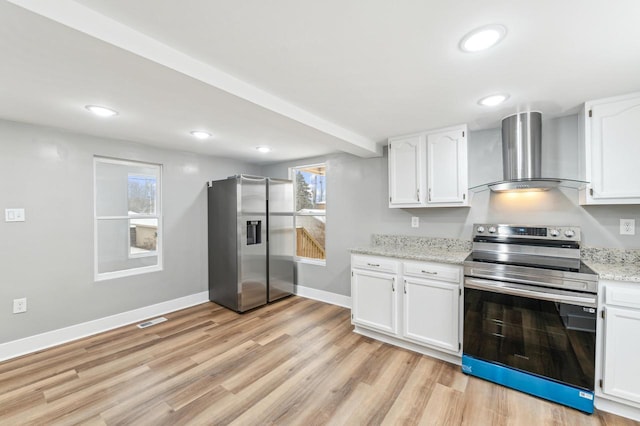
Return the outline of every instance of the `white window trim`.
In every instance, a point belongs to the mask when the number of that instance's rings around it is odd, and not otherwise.
[[[163,270],[163,232],[164,228],[162,212],[162,182],[163,168],[161,164],[128,160],[98,156],[94,156],[93,169],[94,235],[94,281],[96,282],[137,275]],[[132,216],[103,216],[99,217],[97,214],[97,192],[96,169],[98,163],[114,164],[132,166],[154,166],[158,167],[159,190],[156,191],[156,215],[140,215],[135,218],[157,218],[158,222],[156,250],[151,254],[143,254],[146,256],[135,256],[135,257],[158,256],[158,261],[156,265],[147,266],[117,271],[98,273],[98,220],[106,220],[125,219],[130,220]]]
[[[327,255],[326,244],[327,225],[326,222],[326,210],[322,210],[322,213],[313,213],[309,212],[301,213],[297,212],[294,199],[294,230],[297,222],[296,218],[299,216],[325,216],[325,259],[316,259],[305,257],[300,257],[294,254],[294,262],[303,264],[307,264],[321,266],[326,266]],[[315,163],[304,165],[289,167],[288,173],[289,175],[289,179],[296,184],[295,171],[302,168],[323,166],[327,170],[327,163]],[[297,253],[297,246],[294,252]],[[294,186],[294,191],[297,189]]]

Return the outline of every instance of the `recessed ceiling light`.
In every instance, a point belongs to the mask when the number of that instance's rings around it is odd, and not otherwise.
[[[271,151],[271,148],[267,146],[260,146],[255,148],[262,153],[267,153]]]
[[[475,29],[464,36],[460,43],[460,49],[466,52],[475,52],[487,49],[493,46],[502,40],[506,34],[506,29],[503,25],[496,24],[485,26]]]
[[[497,94],[493,95],[487,96],[479,100],[478,103],[479,104],[483,106],[495,106],[502,103],[508,99],[510,95],[506,94]]]
[[[190,134],[196,138],[199,139],[207,139],[211,137],[212,136],[210,133],[203,131],[191,131]]]
[[[86,105],[85,108],[89,111],[98,116],[103,117],[109,117],[113,116],[118,115],[118,112],[112,109],[106,107],[93,105]]]

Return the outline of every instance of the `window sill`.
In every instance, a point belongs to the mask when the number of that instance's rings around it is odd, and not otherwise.
[[[305,264],[315,265],[320,266],[326,266],[326,260],[315,259],[305,258],[296,257],[295,260],[296,263]]]
[[[155,266],[150,266],[125,270],[109,272],[95,274],[94,281],[97,282],[126,277],[148,273],[162,271],[163,269],[161,265],[153,265]]]
[[[128,257],[130,259],[140,258],[149,257],[158,256],[158,252],[156,251],[149,251],[147,252],[142,252],[134,253],[130,253]]]

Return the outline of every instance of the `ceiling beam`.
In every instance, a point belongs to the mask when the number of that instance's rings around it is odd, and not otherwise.
[[[336,149],[362,157],[377,157],[382,155],[382,146],[370,139],[315,115],[295,105],[241,80],[210,65],[183,53],[149,36],[71,0],[42,1],[38,0],[9,0],[9,2],[78,31],[198,80],[259,106],[317,130],[336,139]]]

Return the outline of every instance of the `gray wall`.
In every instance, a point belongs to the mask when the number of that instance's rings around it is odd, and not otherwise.
[[[382,233],[470,239],[473,222],[499,222],[503,223],[577,225],[582,227],[584,245],[595,247],[640,248],[640,233],[634,236],[618,235],[620,218],[635,218],[640,226],[640,206],[579,206],[577,190],[565,189],[539,193],[515,194],[495,194],[485,190],[472,196],[470,208],[388,209],[387,158],[362,159],[345,154],[319,158],[306,159],[264,167],[262,174],[286,178],[288,167],[327,161],[327,266],[298,264],[298,284],[344,295],[350,295],[350,266],[349,247],[368,245],[372,234]],[[578,179],[580,171],[578,155],[578,120],[576,115],[543,122],[543,171],[547,176]],[[468,140],[470,186],[502,179],[501,138],[499,129],[470,132]],[[416,229],[409,226],[412,215],[420,217],[420,227]]]
[[[0,211],[4,216],[4,209],[24,207],[26,211],[26,223],[7,223],[0,219],[0,343],[162,302],[207,290],[206,181],[238,173],[259,173],[259,167],[231,160],[156,149],[144,145],[69,133],[54,129],[4,121],[0,121]],[[94,283],[93,170],[93,155],[98,155],[163,164],[164,271]],[[28,312],[21,314],[12,314],[12,299],[28,297]]]
[[[590,246],[640,248],[640,236],[619,236],[619,218],[634,218],[640,222],[640,206],[579,206],[576,190],[565,190],[517,196],[484,192],[474,195],[471,208],[388,209],[387,158],[362,159],[343,154],[260,167],[236,161],[162,150],[138,144],[67,133],[59,130],[4,121],[0,121],[0,213],[6,208],[25,207],[27,222],[0,224],[0,343],[201,292],[207,290],[206,203],[205,181],[241,172],[287,178],[288,167],[327,161],[327,266],[298,264],[298,284],[344,295],[350,295],[349,248],[369,244],[372,233],[382,233],[462,238],[468,239],[474,222],[507,222],[549,224],[573,224],[582,226],[585,245]],[[163,164],[164,271],[99,282],[93,280],[93,155],[98,155]],[[579,178],[577,117],[572,116],[543,123],[544,170],[555,176]],[[471,185],[501,179],[500,133],[495,129],[469,133],[469,176]],[[12,299],[28,297],[28,313],[12,315]],[[420,229],[410,228],[410,216],[420,216]]]

